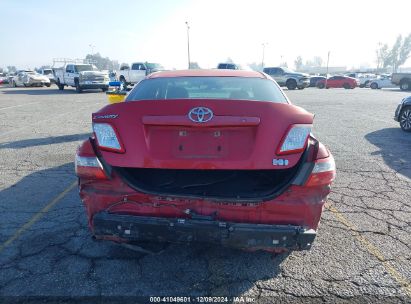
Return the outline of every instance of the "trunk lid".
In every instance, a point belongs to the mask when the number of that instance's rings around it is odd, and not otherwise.
[[[290,104],[257,101],[239,100],[197,100],[150,100],[127,102],[106,106],[93,115],[93,123],[104,122],[111,124],[116,130],[118,137],[125,149],[124,153],[102,151],[102,156],[108,164],[118,167],[139,168],[182,169],[285,169],[295,166],[303,152],[280,157],[288,161],[288,165],[279,167],[273,166],[273,159],[279,158],[276,151],[291,124],[313,124],[313,115],[301,108]],[[198,107],[209,109],[213,113],[211,119],[208,113],[204,113],[203,122],[196,122],[189,118],[189,112]],[[194,120],[198,117],[198,113],[194,113]]]

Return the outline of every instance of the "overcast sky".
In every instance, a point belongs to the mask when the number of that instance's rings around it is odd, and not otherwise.
[[[278,65],[282,57],[292,67],[297,56],[302,56],[304,61],[320,55],[326,62],[327,52],[331,51],[330,66],[340,66],[355,67],[376,65],[375,51],[379,42],[392,45],[399,34],[406,35],[411,32],[411,0],[370,1],[366,0],[318,1],[273,1],[251,0],[240,1],[208,0],[201,1],[177,0],[137,0],[133,1],[77,0],[69,1],[43,0],[39,1],[25,0],[0,0],[0,67],[14,65],[20,68],[30,68],[52,64],[52,59],[57,57],[82,58],[93,50],[90,45],[103,56],[123,62],[142,61],[152,61],[161,63],[167,67],[187,68],[187,36],[185,20],[190,24],[190,36],[191,60],[204,68],[212,68],[229,57],[241,64],[256,62],[262,63],[262,43],[267,43],[265,50],[265,65]],[[406,66],[411,66],[411,60],[407,60]]]

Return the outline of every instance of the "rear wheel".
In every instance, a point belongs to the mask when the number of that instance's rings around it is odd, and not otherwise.
[[[402,130],[407,132],[411,132],[411,107],[409,106],[403,109],[400,114],[399,119],[400,126]]]
[[[374,82],[372,84],[371,82],[370,88],[373,89],[378,89],[378,84]]]
[[[402,80],[400,83],[400,88],[403,92],[404,91],[410,90],[411,86],[410,82],[407,80]]]
[[[82,89],[80,85],[79,86],[79,82],[77,79],[75,82],[75,89],[77,93],[82,93]]]
[[[297,88],[297,84],[296,80],[292,79],[289,79],[288,81],[287,79],[286,86],[289,90],[293,90]]]
[[[120,76],[120,79],[119,79],[122,84],[123,88],[126,89],[127,87],[127,83],[124,77],[125,76]]]
[[[58,78],[56,84],[57,85],[59,90],[64,90],[64,85],[60,83],[60,81]]]
[[[320,89],[323,89],[325,86],[325,84],[323,83],[317,83],[317,87]]]
[[[344,83],[343,86],[344,89],[351,89],[351,88],[350,84],[346,83]]]
[[[107,88],[101,88],[102,91],[105,92],[109,89]]]

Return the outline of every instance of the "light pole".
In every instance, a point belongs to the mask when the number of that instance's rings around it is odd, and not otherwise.
[[[329,63],[330,51],[328,51],[327,61],[326,74],[325,84],[325,88],[327,88],[328,74]]]
[[[263,71],[264,65],[265,49],[265,48],[268,43],[262,43],[262,48],[263,46],[262,51],[262,57],[261,68]]]
[[[190,48],[189,31],[190,27],[188,23],[188,21],[185,22],[187,29],[187,42],[188,58],[188,69],[192,68],[191,67],[190,54]]]
[[[89,46],[91,49],[91,55],[94,55],[94,51],[95,45],[89,44]]]
[[[380,68],[380,64],[381,52],[381,47],[382,43],[380,42],[378,42],[377,55],[377,66],[376,73],[378,73]],[[382,62],[381,63],[382,65]]]

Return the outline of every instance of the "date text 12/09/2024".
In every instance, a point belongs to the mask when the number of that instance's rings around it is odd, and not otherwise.
[[[150,297],[150,303],[254,303],[256,299],[252,297],[246,296],[224,297],[226,296],[207,296],[185,297],[184,296],[178,297],[172,297],[174,296],[169,297],[165,296],[166,297]]]

